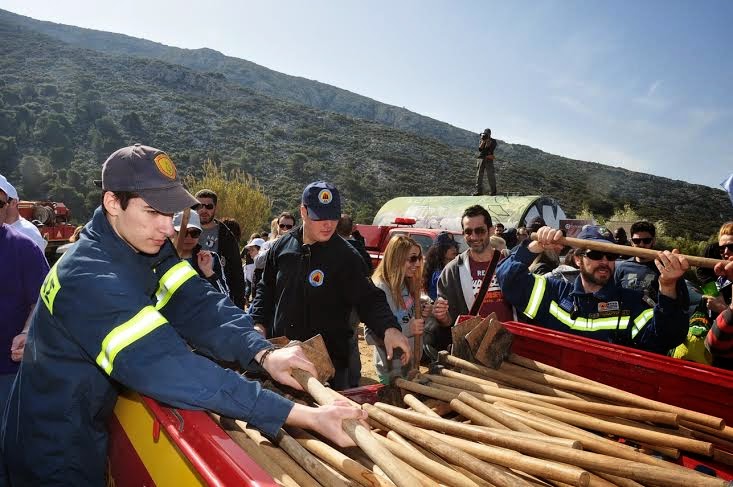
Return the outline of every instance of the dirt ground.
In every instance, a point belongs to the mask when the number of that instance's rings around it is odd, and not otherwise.
[[[374,351],[373,347],[367,344],[364,339],[364,325],[360,323],[358,330],[358,342],[361,359],[362,368],[361,369],[361,374],[360,385],[368,385],[378,383],[378,378],[374,364],[374,358],[373,360]]]

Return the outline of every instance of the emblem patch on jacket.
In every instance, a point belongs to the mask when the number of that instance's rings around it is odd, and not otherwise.
[[[316,269],[309,274],[308,280],[312,287],[318,287],[322,285],[325,279],[324,273],[320,269]]]
[[[618,301],[610,301],[608,302],[599,302],[598,305],[598,312],[600,313],[608,311],[618,311],[620,307]]]

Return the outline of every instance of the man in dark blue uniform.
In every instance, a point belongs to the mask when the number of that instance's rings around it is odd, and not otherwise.
[[[28,335],[23,360],[3,417],[2,450],[13,487],[63,485],[103,486],[107,444],[107,424],[120,387],[127,387],[176,407],[209,409],[229,417],[241,418],[273,437],[284,423],[311,428],[343,445],[351,443],[341,429],[342,418],[362,418],[365,414],[355,408],[339,405],[316,409],[298,405],[212,362],[208,357],[239,363],[243,368],[262,367],[277,381],[299,388],[288,370],[299,367],[315,374],[314,368],[298,347],[275,350],[254,330],[251,318],[197,274],[188,262],[179,258],[169,238],[173,235],[172,214],[198,203],[181,185],[174,165],[165,152],[138,144],[115,151],[105,162],[102,173],[103,202],[84,229],[78,242],[57,262],[44,281]]]
[[[624,288],[614,281],[613,276],[617,255],[599,251],[579,249],[573,258],[581,273],[573,283],[532,274],[528,269],[529,264],[548,247],[559,252],[563,246],[557,242],[563,232],[544,226],[537,231],[537,241],[524,242],[497,268],[497,276],[504,295],[517,309],[534,320],[537,325],[574,334],[663,354],[680,344],[687,337],[689,296],[682,277],[689,266],[687,259],[676,251],[658,252],[655,264],[660,273],[659,282],[659,300],[653,308],[648,308],[641,292]],[[583,228],[578,238],[592,241],[613,242],[610,232],[604,228],[589,225]]]

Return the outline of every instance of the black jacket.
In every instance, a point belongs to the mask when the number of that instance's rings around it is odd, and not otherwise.
[[[234,235],[225,224],[215,219],[218,224],[218,253],[221,258],[227,285],[228,285],[230,298],[238,307],[243,309],[245,305],[245,286],[243,270],[240,256],[239,245]]]
[[[269,336],[286,336],[291,339],[305,340],[318,334],[322,335],[334,366],[338,369],[347,367],[349,349],[348,342],[353,333],[349,320],[352,307],[356,307],[358,313],[366,325],[381,339],[388,328],[401,329],[387,303],[384,293],[376,287],[366,275],[363,262],[357,251],[336,233],[327,242],[303,245],[303,230],[302,226],[279,238],[268,252],[262,280],[258,284],[257,293],[250,312],[254,321],[267,327]]]

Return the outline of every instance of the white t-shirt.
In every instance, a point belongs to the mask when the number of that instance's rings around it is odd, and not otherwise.
[[[38,247],[44,252],[48,242],[44,239],[39,230],[36,226],[24,218],[20,216],[17,221],[10,225],[15,230],[31,238]]]

